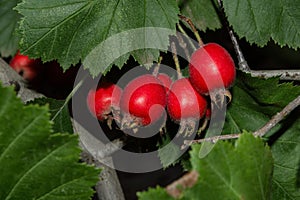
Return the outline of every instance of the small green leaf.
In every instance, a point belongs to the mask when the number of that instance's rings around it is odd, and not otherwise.
[[[245,37],[248,42],[257,44],[264,47],[271,38],[281,46],[287,45],[296,49],[296,48],[300,47],[300,19],[299,15],[300,9],[300,2],[292,0],[279,1],[269,0],[254,0],[250,1],[234,0],[224,0],[223,3],[229,22],[233,27],[234,31],[238,34],[240,38]]]
[[[299,177],[300,169],[300,119],[296,119],[287,131],[286,130],[280,138],[272,145],[272,151],[274,158],[274,169],[272,191],[272,199],[279,200],[284,199],[289,200],[300,199],[300,184],[299,186],[300,176]]]
[[[143,192],[138,192],[137,195],[139,200],[153,200],[157,199],[162,200],[173,200],[173,198],[166,193],[168,192],[164,191],[166,190],[158,186],[155,188],[151,188],[147,191]]]
[[[0,54],[1,56],[6,57],[11,56],[17,51],[19,38],[15,35],[15,30],[17,26],[20,19],[20,15],[15,11],[13,9],[17,4],[21,0],[1,0],[0,3]]]
[[[163,137],[162,140],[162,144],[159,144],[158,155],[163,166],[165,168],[169,167],[171,165],[175,165],[178,161],[179,156],[180,158],[181,152],[180,147],[171,141],[170,137],[167,134],[164,139]]]
[[[252,137],[254,136],[249,133],[244,133],[236,142],[234,146],[228,142],[218,141],[210,153],[202,159],[198,158],[201,145],[193,145],[191,153],[191,161],[193,168],[199,172],[199,179],[196,185],[190,189],[187,189],[184,194],[185,199],[196,199],[200,197],[204,200],[219,199],[243,199],[247,200],[258,199],[269,199],[271,186],[271,180],[273,164],[272,156],[269,147],[265,146],[261,139]]]
[[[160,0],[155,1],[149,0],[144,1],[140,0],[108,1],[85,0],[81,1],[73,0],[66,0],[63,2],[55,0],[43,1],[27,0],[19,4],[16,8],[23,16],[19,30],[21,37],[20,46],[22,51],[35,58],[41,57],[43,61],[47,61],[57,59],[64,69],[68,69],[72,64],[76,64],[81,58],[85,67],[89,69],[92,75],[96,77],[99,73],[108,71],[116,59],[119,67],[128,59],[129,53],[136,50],[138,52],[132,53],[135,59],[140,62],[151,62],[158,59],[159,50],[167,50],[169,42],[169,35],[175,33],[179,10],[175,0],[168,1]],[[159,27],[166,30],[161,32],[154,30],[149,34],[146,27]],[[136,34],[131,32],[139,27],[141,31]],[[112,39],[107,41],[108,37]],[[152,50],[144,50],[153,48]]]
[[[95,192],[90,188],[95,185],[98,180],[99,171],[93,167],[78,163],[80,151],[78,144],[78,139],[76,135],[69,134],[51,133],[52,124],[50,118],[48,106],[28,105],[24,106],[16,96],[12,88],[4,88],[0,85],[0,171],[6,173],[0,173],[0,199],[87,199]]]
[[[208,0],[192,0],[186,1],[182,0],[178,2],[181,8],[181,13],[192,20],[195,26],[202,31],[206,31],[208,29],[214,30],[222,27],[217,13],[214,5],[214,1]]]
[[[70,115],[67,104],[66,106],[65,104],[65,100],[59,100],[48,98],[38,98],[40,99],[36,99],[33,101],[28,103],[32,104],[45,105],[49,105],[49,109],[51,116],[50,118],[53,123],[53,132],[62,132],[60,133],[66,132],[73,133],[73,129],[70,117]]]

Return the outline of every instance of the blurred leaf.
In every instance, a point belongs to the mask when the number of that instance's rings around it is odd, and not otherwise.
[[[154,188],[150,188],[148,191],[142,192],[138,192],[137,195],[139,200],[153,200],[157,199],[162,200],[172,200],[173,198],[167,194],[167,192],[162,188],[158,186],[159,187]]]
[[[17,51],[19,38],[15,35],[15,30],[17,26],[20,19],[20,15],[15,11],[13,9],[17,4],[21,0],[1,0],[0,3],[0,51],[0,55],[4,57],[13,56],[16,52]]]
[[[52,124],[49,119],[50,116],[48,106],[28,105],[24,106],[18,98],[12,88],[4,88],[0,86],[0,162],[0,171],[6,173],[0,173],[0,199],[88,199],[94,192],[91,187],[95,185],[98,180],[99,171],[90,166],[82,163],[78,163],[79,159],[80,150],[78,146],[78,139],[76,135],[56,133],[51,135]]]

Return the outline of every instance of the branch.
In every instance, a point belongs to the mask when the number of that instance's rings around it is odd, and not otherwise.
[[[113,167],[113,160],[111,154],[118,150],[124,146],[123,142],[119,140],[115,140],[112,142],[107,144],[103,144],[79,124],[76,120],[72,119],[73,126],[74,132],[79,134],[80,142],[80,146],[85,150],[82,157],[87,163],[91,163],[103,169],[100,174],[101,181],[98,182],[96,188],[97,194],[99,199],[104,200],[116,199],[121,200],[125,200],[125,198],[120,184],[118,178],[116,171],[112,168],[108,167],[107,164]]]
[[[188,23],[192,30],[197,40],[200,47],[204,45],[204,44],[198,32],[191,19],[185,16],[181,15],[179,15],[179,18],[184,21]]]
[[[25,103],[29,101],[36,99],[34,98],[39,98],[43,97],[43,95],[27,88],[26,81],[15,71],[1,58],[0,59],[0,80],[2,83],[2,84],[7,86],[9,85],[13,85],[15,86],[15,90],[17,93],[18,97]]]
[[[243,72],[252,74],[250,75],[254,77],[270,78],[275,77],[279,77],[281,81],[282,80],[289,80],[300,81],[300,70],[243,70]]]
[[[276,125],[281,121],[290,113],[296,108],[300,105],[300,95],[296,98],[286,106],[285,106],[283,110],[282,110],[271,118],[272,119],[261,128],[253,133],[255,136],[259,136],[261,137],[263,136],[269,131]]]
[[[270,121],[269,121],[262,127],[253,133],[254,136],[262,137],[281,121],[290,113],[296,108],[300,105],[300,95],[292,101],[287,105],[279,112],[272,117]],[[212,137],[195,140],[185,140],[184,143],[181,148],[183,149],[195,143],[210,142],[215,143],[219,140],[235,139],[240,137],[242,134],[240,133],[238,134],[231,134],[215,136]]]
[[[197,171],[192,171],[190,172],[189,172],[180,178],[168,185],[166,188],[167,193],[171,196],[175,198],[181,197],[180,196],[182,192],[185,188],[190,188],[196,184],[199,175]]]

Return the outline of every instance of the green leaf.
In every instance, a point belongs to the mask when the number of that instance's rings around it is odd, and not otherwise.
[[[300,9],[300,2],[292,0],[279,1],[269,0],[254,0],[250,1],[234,0],[224,0],[223,3],[226,14],[231,25],[240,38],[245,37],[248,42],[257,44],[260,46],[266,45],[271,38],[281,46],[288,45],[289,47],[296,48],[300,47],[300,19],[299,15]]]
[[[196,185],[190,189],[187,189],[184,194],[185,199],[199,199],[200,196],[202,200],[221,199],[243,199],[247,200],[258,199],[269,199],[271,184],[271,180],[273,164],[272,156],[269,147],[264,145],[264,144],[260,138],[255,138],[251,133],[244,133],[236,142],[234,146],[228,142],[218,141],[210,153],[202,159],[199,158],[199,152],[201,145],[193,145],[191,153],[191,162],[194,169],[198,171],[199,175],[199,179]]]
[[[178,158],[178,156],[179,158],[181,153],[180,146],[179,146],[172,142],[170,137],[167,135],[163,138],[162,139],[162,143],[158,145],[159,147],[158,151],[158,155],[163,166],[163,168],[166,168],[170,166],[170,165],[174,165],[179,161]]]
[[[214,4],[214,2],[210,0],[188,0],[190,1],[180,0],[179,4],[181,8],[181,13],[185,16],[189,17],[193,22],[196,27],[202,31],[206,31],[206,29],[209,29],[214,30],[222,27],[217,13]]]
[[[291,83],[279,83],[279,78],[272,78],[268,79],[258,78],[251,77],[251,76],[244,73],[239,72],[237,75],[237,79],[232,91],[233,98],[231,103],[228,108],[226,115],[226,122],[224,127],[223,134],[241,133],[243,130],[254,131],[260,128],[269,121],[271,117],[279,111],[291,101],[299,95],[300,95],[300,86],[295,86]],[[271,131],[269,135],[276,132],[280,127],[279,125]]]
[[[126,0],[122,1],[86,0],[66,0],[62,2],[54,0],[44,1],[26,0],[17,6],[17,9],[23,16],[20,27],[21,39],[20,45],[23,52],[33,57],[41,57],[43,61],[48,61],[56,58],[65,70],[72,64],[76,64],[80,59],[84,61],[85,67],[89,69],[92,75],[95,76],[102,72],[108,71],[112,63],[121,56],[138,49],[140,53],[134,53],[134,58],[140,62],[148,62],[158,58],[159,49],[166,50],[169,42],[168,36],[175,33],[175,25],[178,21],[178,8],[175,0],[167,1],[160,0],[154,1],[150,0],[142,1]],[[145,27],[157,27],[166,28],[165,34],[154,30],[149,34]],[[144,51],[143,48],[155,48],[155,51]],[[135,34],[130,31],[139,28],[141,31]],[[121,59],[124,63],[128,57],[127,55]],[[123,33],[122,38],[118,38],[118,33]],[[159,43],[158,47],[150,44]],[[107,41],[112,36],[116,37]],[[118,66],[120,66],[120,60],[118,60]]]
[[[282,136],[272,145],[272,151],[274,158],[274,169],[272,191],[272,199],[277,200],[285,199],[288,200],[294,200],[300,198],[300,185],[299,187],[300,175],[299,177],[300,169],[300,119],[298,118],[289,128],[288,130],[284,132]]]
[[[20,19],[20,15],[15,11],[13,9],[17,4],[21,0],[1,0],[0,3],[0,55],[4,57],[12,56],[17,50],[18,46],[18,41],[19,41],[18,37],[14,33],[17,26],[17,24]]]
[[[157,199],[162,200],[172,200],[173,198],[166,193],[168,192],[164,191],[166,190],[158,186],[155,188],[151,188],[147,191],[142,192],[138,192],[137,195],[139,200],[153,200]]]
[[[55,133],[57,134],[52,134],[52,124],[49,119],[50,116],[48,106],[28,105],[24,106],[16,96],[12,88],[4,88],[0,86],[0,162],[0,171],[6,173],[0,173],[0,199],[88,199],[93,193],[91,187],[95,185],[98,180],[98,176],[99,170],[94,169],[94,167],[78,163],[80,151],[78,144],[78,139],[76,135]]]
[[[54,123],[52,129],[53,127],[53,132],[62,132],[60,133],[66,132],[73,133],[73,129],[70,117],[70,114],[67,106],[65,100],[59,100],[48,98],[41,98],[37,99],[33,100],[35,101],[29,102],[31,104],[48,105],[51,116],[50,118],[53,123]]]

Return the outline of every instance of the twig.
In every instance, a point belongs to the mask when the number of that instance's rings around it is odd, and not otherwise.
[[[180,196],[182,192],[185,188],[190,188],[196,184],[199,175],[197,171],[191,171],[189,172],[167,186],[166,189],[167,193],[173,197],[176,198],[180,197]]]
[[[160,66],[163,58],[164,57],[160,56],[158,61],[156,65],[153,70],[153,73],[152,71],[153,76],[157,77],[159,73]]]
[[[247,63],[247,62],[244,57],[239,45],[235,36],[233,32],[229,26],[229,24],[224,13],[223,4],[222,5],[222,0],[218,0],[218,3],[222,12],[221,11],[221,16],[225,23],[225,25],[227,29],[232,42],[236,53],[237,54],[238,62],[239,69],[243,71],[250,71],[250,69]]]
[[[251,76],[255,77],[270,78],[275,77],[279,77],[280,80],[299,81],[300,81],[300,70],[296,70],[296,69],[294,70],[247,70],[243,71],[243,72],[251,74]]]
[[[191,145],[193,144],[207,142],[215,143],[220,140],[224,140],[233,139],[239,138],[241,134],[228,134],[226,135],[220,135],[206,138],[195,140],[185,140],[183,146],[182,144],[181,149],[185,149],[186,147]]]
[[[282,120],[297,107],[300,105],[300,95],[292,101],[286,106],[285,106],[283,110],[282,110],[271,118],[272,119],[261,128],[253,133],[255,136],[259,136],[261,137],[263,136],[276,125]]]
[[[292,101],[287,105],[279,112],[272,117],[270,121],[269,121],[262,127],[253,133],[254,136],[262,137],[281,121],[290,113],[296,108],[300,105],[300,95]],[[185,140],[184,143],[181,148],[183,149],[191,145],[196,143],[209,142],[215,143],[219,140],[223,140],[234,139],[239,138],[242,134],[240,133],[238,134],[231,134],[215,136],[196,140]]]
[[[182,75],[179,62],[177,55],[177,53],[176,46],[174,42],[171,42],[171,49],[173,54],[173,58],[175,65],[178,77],[178,79],[182,78]]]
[[[235,36],[232,30],[228,27],[229,31],[229,34],[231,39],[234,46],[235,51],[237,55],[238,61],[238,65],[240,70],[245,71],[250,71],[250,67],[249,67],[247,62],[244,57],[239,45]]]
[[[179,15],[180,19],[188,23],[192,30],[198,42],[200,47],[204,45],[204,44],[196,28],[190,18],[186,17],[182,15]]]

